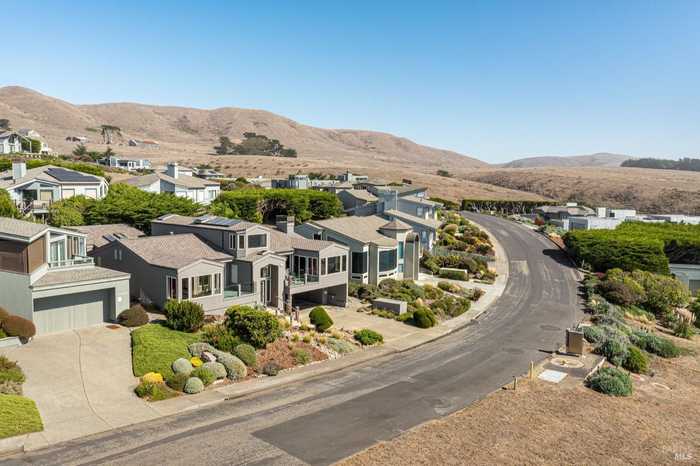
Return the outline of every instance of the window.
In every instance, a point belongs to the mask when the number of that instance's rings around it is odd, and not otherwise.
[[[192,277],[192,298],[197,298],[212,295],[212,275],[203,275],[196,277]]]
[[[403,273],[404,271],[404,264],[399,264],[398,267],[398,271],[399,273]]]
[[[341,256],[334,256],[336,257],[332,257],[328,258],[327,263],[327,273],[329,274],[336,273],[341,271]]]
[[[115,248],[114,253],[114,260],[117,261],[121,261],[122,259],[122,250],[119,248]]]
[[[347,255],[343,255],[342,258],[342,271],[347,271]]]
[[[241,235],[239,236],[238,237],[238,249],[242,249],[241,250],[245,249],[245,235]]]
[[[189,299],[189,278],[183,278],[181,281],[181,287],[182,299],[185,300]]]
[[[367,252],[352,252],[352,274],[362,274],[367,273],[368,267]]]
[[[229,234],[229,249],[233,250],[234,248],[235,250],[235,235],[233,234]]]
[[[404,257],[404,242],[402,241],[401,240],[398,244],[398,257],[399,259],[403,259]]]
[[[379,272],[384,272],[396,269],[397,265],[397,256],[396,249],[391,250],[379,251]]]
[[[222,274],[218,273],[214,275],[214,294],[221,294],[221,275]]]
[[[251,248],[255,248],[266,247],[266,242],[267,236],[264,234],[258,234],[254,235],[249,235],[248,238],[248,247]]]
[[[316,240],[321,240],[322,238],[322,233],[318,232],[313,234],[313,239]]]
[[[167,276],[166,279],[167,288],[166,286],[167,297],[169,299],[178,299],[177,290],[177,277]]]
[[[326,259],[324,258],[322,259],[321,260],[321,275],[326,275]]]
[[[416,210],[417,211],[417,215],[418,217],[422,217],[423,215],[423,207],[418,206]]]

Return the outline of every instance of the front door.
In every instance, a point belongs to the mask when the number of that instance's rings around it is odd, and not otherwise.
[[[260,294],[261,303],[267,306],[271,303],[272,299],[271,272],[271,266],[269,265],[261,268]]]

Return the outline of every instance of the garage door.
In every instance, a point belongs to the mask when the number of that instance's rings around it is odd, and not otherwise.
[[[47,298],[39,298],[34,300],[34,320],[37,330],[37,334],[44,334],[86,327],[102,323],[109,318],[111,304],[110,295],[114,290],[100,290],[90,292],[71,294]]]
[[[699,291],[700,293],[700,280],[690,280],[689,283],[689,288],[693,295],[696,295]]]

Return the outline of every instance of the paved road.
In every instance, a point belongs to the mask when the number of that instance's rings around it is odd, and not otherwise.
[[[420,423],[452,413],[483,397],[526,371],[530,361],[538,361],[564,339],[564,330],[580,317],[575,275],[564,256],[545,239],[516,224],[497,218],[468,214],[494,233],[509,255],[510,279],[504,293],[477,322],[440,340],[401,354],[380,359],[342,372],[275,390],[68,443],[6,460],[11,464],[317,464],[329,464],[370,446],[379,441],[389,439]]]

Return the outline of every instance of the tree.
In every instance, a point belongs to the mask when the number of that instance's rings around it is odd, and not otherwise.
[[[56,202],[49,207],[49,223],[53,226],[60,227],[81,225],[85,224],[84,214],[96,204],[96,200],[83,196],[76,196]]]
[[[9,193],[1,188],[0,191],[0,217],[20,218],[19,212],[15,204],[10,197]]]
[[[231,149],[234,145],[229,138],[225,136],[221,136],[219,139],[219,146],[215,146],[214,148],[217,154],[221,155],[225,155],[229,153]]]
[[[29,138],[21,137],[21,144],[23,152],[36,153],[41,153],[42,144],[40,140]]]
[[[103,154],[103,158],[107,159],[112,156],[114,156],[117,154],[112,150],[111,146],[110,148],[109,146]]]
[[[11,128],[9,119],[2,118],[1,120],[0,118],[0,129],[3,130],[10,130]]]
[[[81,143],[80,143],[73,149],[72,154],[77,157],[82,157],[87,155],[87,150],[85,145]]]
[[[452,177],[452,175],[449,171],[442,169],[438,169],[436,173],[437,173],[438,176],[447,177]]]
[[[121,130],[119,127],[111,125],[101,125],[101,134],[103,139],[103,143],[108,145],[112,143],[112,138],[115,133],[121,137]]]

